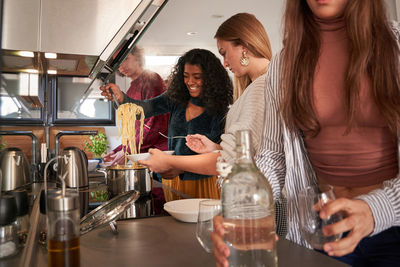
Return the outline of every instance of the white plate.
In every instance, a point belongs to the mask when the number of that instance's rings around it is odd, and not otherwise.
[[[150,158],[150,153],[138,153],[140,154],[135,154],[127,155],[128,159],[132,161],[133,162],[137,162],[139,160],[146,160]],[[164,153],[170,154],[170,155],[174,153],[174,151],[172,150],[170,151],[164,151]]]
[[[93,172],[96,168],[100,160],[96,159],[90,159],[92,160],[88,160],[88,172]]]
[[[196,223],[198,218],[199,204],[200,201],[205,200],[204,198],[200,199],[186,199],[171,201],[164,204],[164,210],[165,210],[172,216],[176,219],[180,221],[194,223]]]

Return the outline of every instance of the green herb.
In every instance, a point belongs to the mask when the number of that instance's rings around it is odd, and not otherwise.
[[[94,136],[89,136],[90,140],[90,142],[85,142],[85,150],[89,150],[89,151],[93,152],[95,158],[101,158],[104,153],[106,152],[108,144],[107,138],[105,134],[101,132]]]
[[[99,202],[103,202],[107,200],[108,195],[107,191],[101,190],[97,191],[94,191],[90,192],[90,197],[95,201]]]
[[[6,147],[6,143],[4,142],[3,144],[1,141],[1,135],[0,138],[0,150],[1,150]]]

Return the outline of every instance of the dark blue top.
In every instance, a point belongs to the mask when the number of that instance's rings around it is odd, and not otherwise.
[[[179,105],[168,98],[164,92],[163,94],[151,99],[141,101],[132,99],[125,95],[124,98],[124,103],[134,103],[143,107],[146,118],[166,113],[170,113],[168,129],[168,136],[184,136],[192,134],[201,134],[206,136],[215,143],[220,143],[220,137],[224,130],[225,118],[225,114],[221,114],[210,116],[206,111],[197,117],[189,121],[186,120],[186,108]],[[174,150],[176,155],[195,155],[196,153],[186,146],[186,140],[183,138],[168,139],[168,146],[169,150]],[[208,177],[210,176],[197,174],[189,172],[185,172],[179,176],[183,180],[196,180]],[[198,101],[195,99],[191,102],[198,105]]]

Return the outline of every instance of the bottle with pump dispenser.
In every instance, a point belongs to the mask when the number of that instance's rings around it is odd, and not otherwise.
[[[66,175],[58,177],[61,181],[62,187],[61,189],[57,188],[47,190],[47,169],[50,163],[55,160],[63,157],[57,156],[48,162],[44,170],[45,176],[44,180],[45,184],[45,204],[46,208],[45,212],[47,217],[47,232],[48,266],[76,267],[80,267],[80,211],[79,194],[75,189],[66,188],[65,179]],[[65,156],[63,160],[67,160]]]
[[[274,267],[278,266],[277,261],[275,234],[274,204],[272,190],[267,180],[256,166],[252,158],[251,151],[251,143],[250,132],[247,130],[241,130],[236,133],[236,158],[231,172],[225,180],[222,187],[221,199],[222,203],[222,213],[225,231],[225,241],[230,250],[229,262],[229,266],[234,267],[254,266],[259,267]]]

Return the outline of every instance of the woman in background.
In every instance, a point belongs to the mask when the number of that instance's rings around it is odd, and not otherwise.
[[[271,61],[267,75],[265,122],[262,148],[256,158],[256,163],[270,182],[277,203],[285,203],[280,199],[287,199],[287,206],[279,210],[287,212],[287,238],[302,245],[309,246],[302,237],[299,229],[298,202],[297,196],[299,191],[311,184],[331,184],[337,199],[326,204],[320,211],[320,218],[325,219],[337,212],[343,212],[345,219],[323,228],[324,235],[329,236],[344,233],[342,239],[324,244],[323,251],[353,266],[398,266],[400,261],[400,208],[399,145],[400,99],[399,58],[399,25],[387,22],[384,1],[368,0],[334,0],[328,1],[306,0],[286,1],[284,41],[282,52]],[[230,252],[223,240],[222,217],[217,217],[215,221],[216,230],[212,235],[218,266],[228,266],[226,259]]]
[[[134,103],[143,107],[146,118],[169,113],[170,117],[168,133],[168,150],[174,150],[176,155],[192,155],[197,154],[185,145],[185,138],[172,138],[176,136],[184,136],[198,133],[206,136],[214,142],[220,142],[220,137],[223,131],[225,123],[225,117],[229,106],[232,102],[232,83],[226,71],[219,60],[212,52],[202,49],[192,49],[180,57],[171,75],[167,92],[153,99],[141,101],[135,100],[122,93],[116,85],[108,84],[102,88],[102,95],[112,99],[108,89],[112,89],[115,96],[120,103]],[[163,190],[167,201],[181,198],[172,191],[178,191],[195,198],[219,198],[219,191],[216,185],[216,176],[210,175],[203,175],[193,172],[176,169],[162,172],[163,184],[174,190]]]

